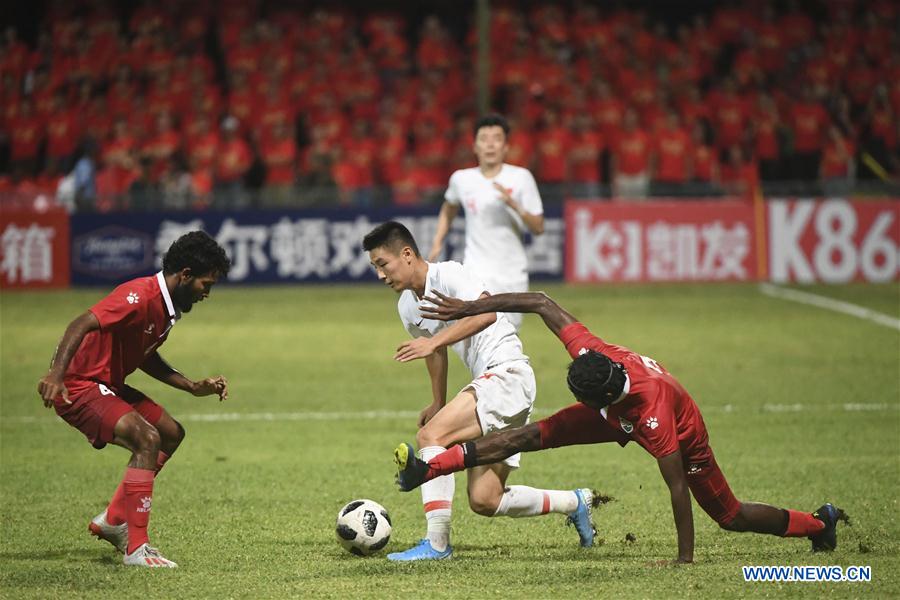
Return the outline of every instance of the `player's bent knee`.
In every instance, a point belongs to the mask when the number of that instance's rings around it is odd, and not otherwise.
[[[487,494],[469,494],[469,505],[472,511],[482,516],[491,517],[495,515],[500,503],[500,499]]]
[[[420,448],[435,446],[445,447],[446,442],[440,432],[427,424],[417,431],[416,438],[417,446]]]
[[[133,438],[137,451],[152,453],[158,453],[161,446],[161,438],[157,428],[142,420],[135,428],[133,434]]]

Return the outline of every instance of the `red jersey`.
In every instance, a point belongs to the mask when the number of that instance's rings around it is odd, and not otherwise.
[[[657,459],[668,455],[680,449],[684,463],[702,463],[708,461],[712,456],[708,446],[708,435],[698,407],[685,389],[664,368],[651,358],[639,355],[624,347],[608,344],[594,335],[581,323],[573,323],[563,328],[559,335],[570,355],[575,358],[589,350],[594,350],[625,366],[628,376],[625,397],[600,410],[604,418],[616,429],[620,429]]]
[[[175,309],[162,273],[153,276],[134,279],[119,286],[90,309],[100,324],[100,329],[87,334],[75,354],[66,372],[64,383],[69,392],[73,396],[97,383],[101,383],[117,394],[123,393],[125,378],[141,366],[147,356],[164,343],[171,328],[181,314]]]

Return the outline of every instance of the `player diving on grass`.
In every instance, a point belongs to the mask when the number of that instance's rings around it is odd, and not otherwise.
[[[124,564],[145,567],[178,567],[149,544],[147,531],[150,515],[155,477],[182,442],[186,431],[163,408],[141,392],[125,384],[126,377],[139,368],[157,380],[197,396],[219,395],[220,402],[227,397],[227,381],[221,376],[192,381],[173,368],[159,355],[158,350],[181,315],[190,311],[193,304],[208,297],[212,286],[229,272],[230,263],[222,247],[203,231],[194,231],[181,237],[173,243],[164,257],[162,270],[153,276],[134,279],[119,286],[103,299],[70,323],[57,347],[49,371],[39,382],[38,391],[47,407],[54,407],[59,416],[82,433],[95,448],[100,449],[111,443],[132,452],[125,473],[107,508],[88,523],[90,533],[110,543],[124,555]]]
[[[421,459],[427,461],[444,452],[448,446],[476,438],[494,431],[525,425],[529,420],[536,392],[534,374],[513,326],[504,315],[489,311],[450,324],[422,316],[418,303],[427,296],[441,294],[473,299],[487,295],[484,284],[457,262],[429,263],[422,257],[409,230],[399,222],[386,222],[364,237],[363,245],[379,279],[400,294],[398,308],[402,324],[414,339],[400,345],[394,357],[399,363],[424,358],[430,378],[433,402],[420,413],[416,439]],[[592,546],[594,536],[590,509],[600,500],[589,488],[570,491],[541,490],[525,486],[505,485],[510,472],[519,466],[520,455],[511,451],[500,459],[483,463],[468,470],[468,501],[472,511],[484,516],[530,517],[554,512],[565,514],[577,529],[582,547]],[[433,478],[421,487],[427,527],[426,537],[407,551],[387,555],[390,560],[404,561],[445,559],[451,556],[450,533],[451,507],[455,485],[453,475]],[[447,403],[448,345],[454,348],[474,379]]]
[[[573,360],[568,369],[567,385],[578,402],[541,421],[491,434],[453,447],[429,459],[417,459],[409,445],[401,444],[394,452],[399,471],[396,481],[405,492],[458,470],[499,462],[509,455],[571,445],[616,442],[623,446],[632,439],[655,457],[670,494],[677,533],[678,553],[675,563],[692,563],[694,556],[694,530],[690,495],[724,530],[761,533],[785,537],[808,537],[814,552],[836,548],[836,522],[848,519],[843,512],[828,502],[812,513],[780,508],[765,504],[739,501],[733,494],[714,457],[700,411],[690,395],[667,370],[656,361],[621,346],[611,345],[591,333],[584,325],[541,292],[501,294],[477,299],[455,298],[433,289],[419,308],[425,318],[443,321],[466,319],[485,313],[516,312],[540,314],[548,328],[562,341]]]

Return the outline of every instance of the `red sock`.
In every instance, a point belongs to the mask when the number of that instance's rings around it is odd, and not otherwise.
[[[127,510],[128,536],[128,553],[132,553],[139,546],[148,542],[147,529],[149,521],[152,500],[153,480],[155,475],[155,471],[128,467],[123,482],[124,486],[125,502]]]
[[[125,502],[124,479],[116,489],[108,506],[107,511],[107,522],[112,525],[120,525],[126,521],[127,510]],[[157,475],[171,456],[161,451],[158,454],[156,470]]]
[[[452,447],[434,457],[428,462],[429,468],[425,478],[427,481],[439,476],[450,474],[465,469],[465,463],[464,465],[465,454],[462,443]]]
[[[114,525],[120,525],[126,521],[127,510],[125,504],[124,477],[116,489],[111,499],[107,508],[107,515],[106,519],[109,524]]]
[[[824,523],[815,517],[810,513],[786,509],[788,516],[788,525],[783,537],[807,537],[817,533],[824,529]]]

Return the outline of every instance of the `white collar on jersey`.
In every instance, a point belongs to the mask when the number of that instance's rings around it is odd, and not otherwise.
[[[626,377],[622,392],[618,398],[610,405],[615,404],[621,401],[627,396],[630,391],[630,379],[626,371],[625,376]],[[607,406],[600,409],[601,414],[606,420],[608,411],[608,406]]]
[[[174,307],[162,270],[156,274],[157,281],[161,291],[170,319],[173,323],[181,317],[181,312]]]
[[[625,381],[621,395],[611,404],[615,404],[623,400],[627,396],[630,391],[630,379],[626,371],[625,376]]]

